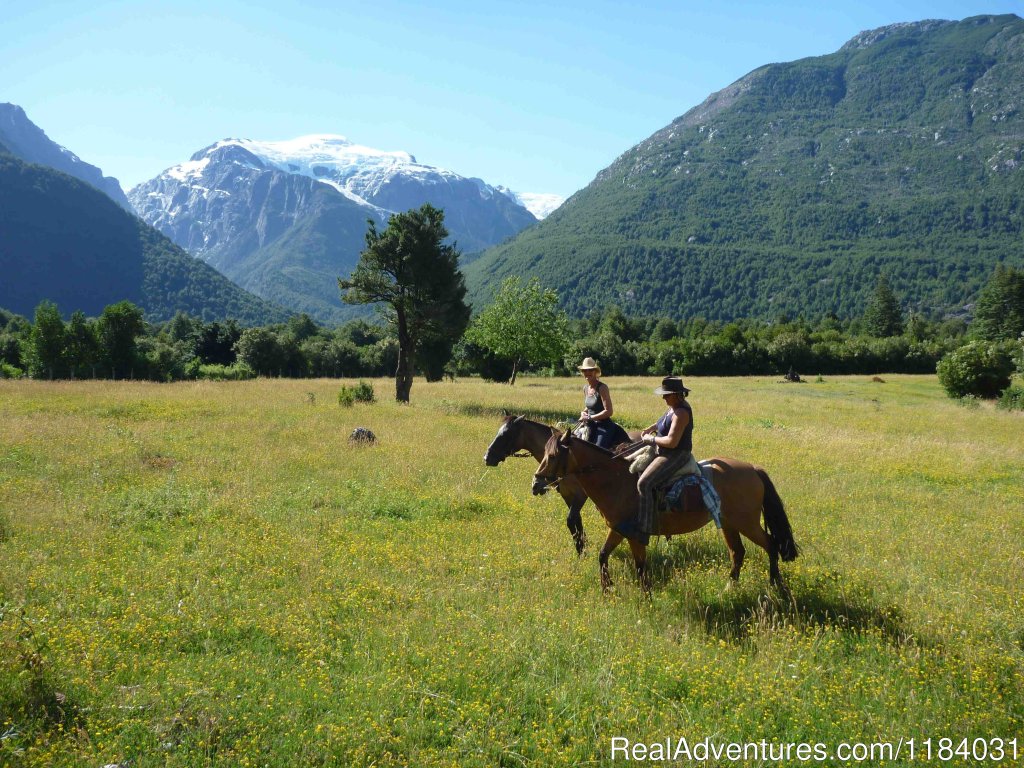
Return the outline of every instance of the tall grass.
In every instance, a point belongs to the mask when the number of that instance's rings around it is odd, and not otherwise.
[[[1024,736],[1024,559],[1024,446],[1021,413],[956,407],[932,377],[887,376],[884,385],[853,377],[792,386],[767,378],[691,379],[697,454],[743,457],[767,468],[787,506],[802,557],[782,568],[793,595],[787,601],[768,586],[766,557],[750,545],[740,585],[727,589],[728,555],[714,528],[654,544],[650,556],[655,587],[649,601],[637,589],[625,547],[613,560],[614,593],[600,593],[595,555],[606,529],[591,504],[583,512],[592,547],[577,560],[558,497],[531,497],[532,459],[511,459],[491,470],[480,459],[506,408],[552,422],[579,412],[579,385],[567,379],[524,380],[514,388],[477,382],[415,383],[411,406],[382,401],[358,408],[338,408],[336,380],[177,383],[0,381],[0,764],[488,766],[611,764],[611,738],[818,742],[912,738]],[[617,415],[628,427],[650,424],[663,407],[650,379],[611,379]],[[348,435],[361,425],[377,434],[375,446],[350,445]]]

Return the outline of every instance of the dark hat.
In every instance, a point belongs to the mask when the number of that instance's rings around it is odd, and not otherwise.
[[[690,390],[684,386],[682,378],[670,376],[663,379],[660,387],[654,390],[654,394],[662,395],[674,393],[685,396],[689,394]]]

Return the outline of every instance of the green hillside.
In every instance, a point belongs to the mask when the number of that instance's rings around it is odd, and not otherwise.
[[[245,324],[262,324],[284,320],[289,313],[248,293],[205,264],[186,253],[161,234],[88,185],[53,169],[25,163],[8,154],[0,154],[0,287],[0,306],[30,317],[36,305],[44,299],[55,302],[66,316],[77,309],[95,317],[108,305],[127,299],[143,308],[149,320],[166,320],[179,311],[208,320],[233,318]]]
[[[860,311],[882,272],[911,308],[934,316],[964,311],[999,261],[1024,265],[1022,193],[1024,133],[1024,20],[1011,15],[897,25],[858,35],[835,54],[758,68],[625,153],[546,220],[467,266],[467,285],[479,305],[507,274],[535,275],[557,291],[574,315],[612,302],[632,313],[722,319],[790,314],[852,316]]]

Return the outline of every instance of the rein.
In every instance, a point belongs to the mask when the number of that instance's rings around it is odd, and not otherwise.
[[[626,455],[644,446],[645,444],[643,440],[641,440],[625,446],[620,450],[613,454],[612,458],[615,459],[621,458]]]

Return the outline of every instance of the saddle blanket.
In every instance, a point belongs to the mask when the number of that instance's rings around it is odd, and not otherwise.
[[[699,486],[703,502],[717,528],[722,529],[720,504],[720,498],[714,487],[712,480],[713,467],[710,462],[699,462],[700,473],[686,475],[673,483],[665,494],[665,499],[670,508],[679,508],[682,504],[682,496],[687,486]]]

